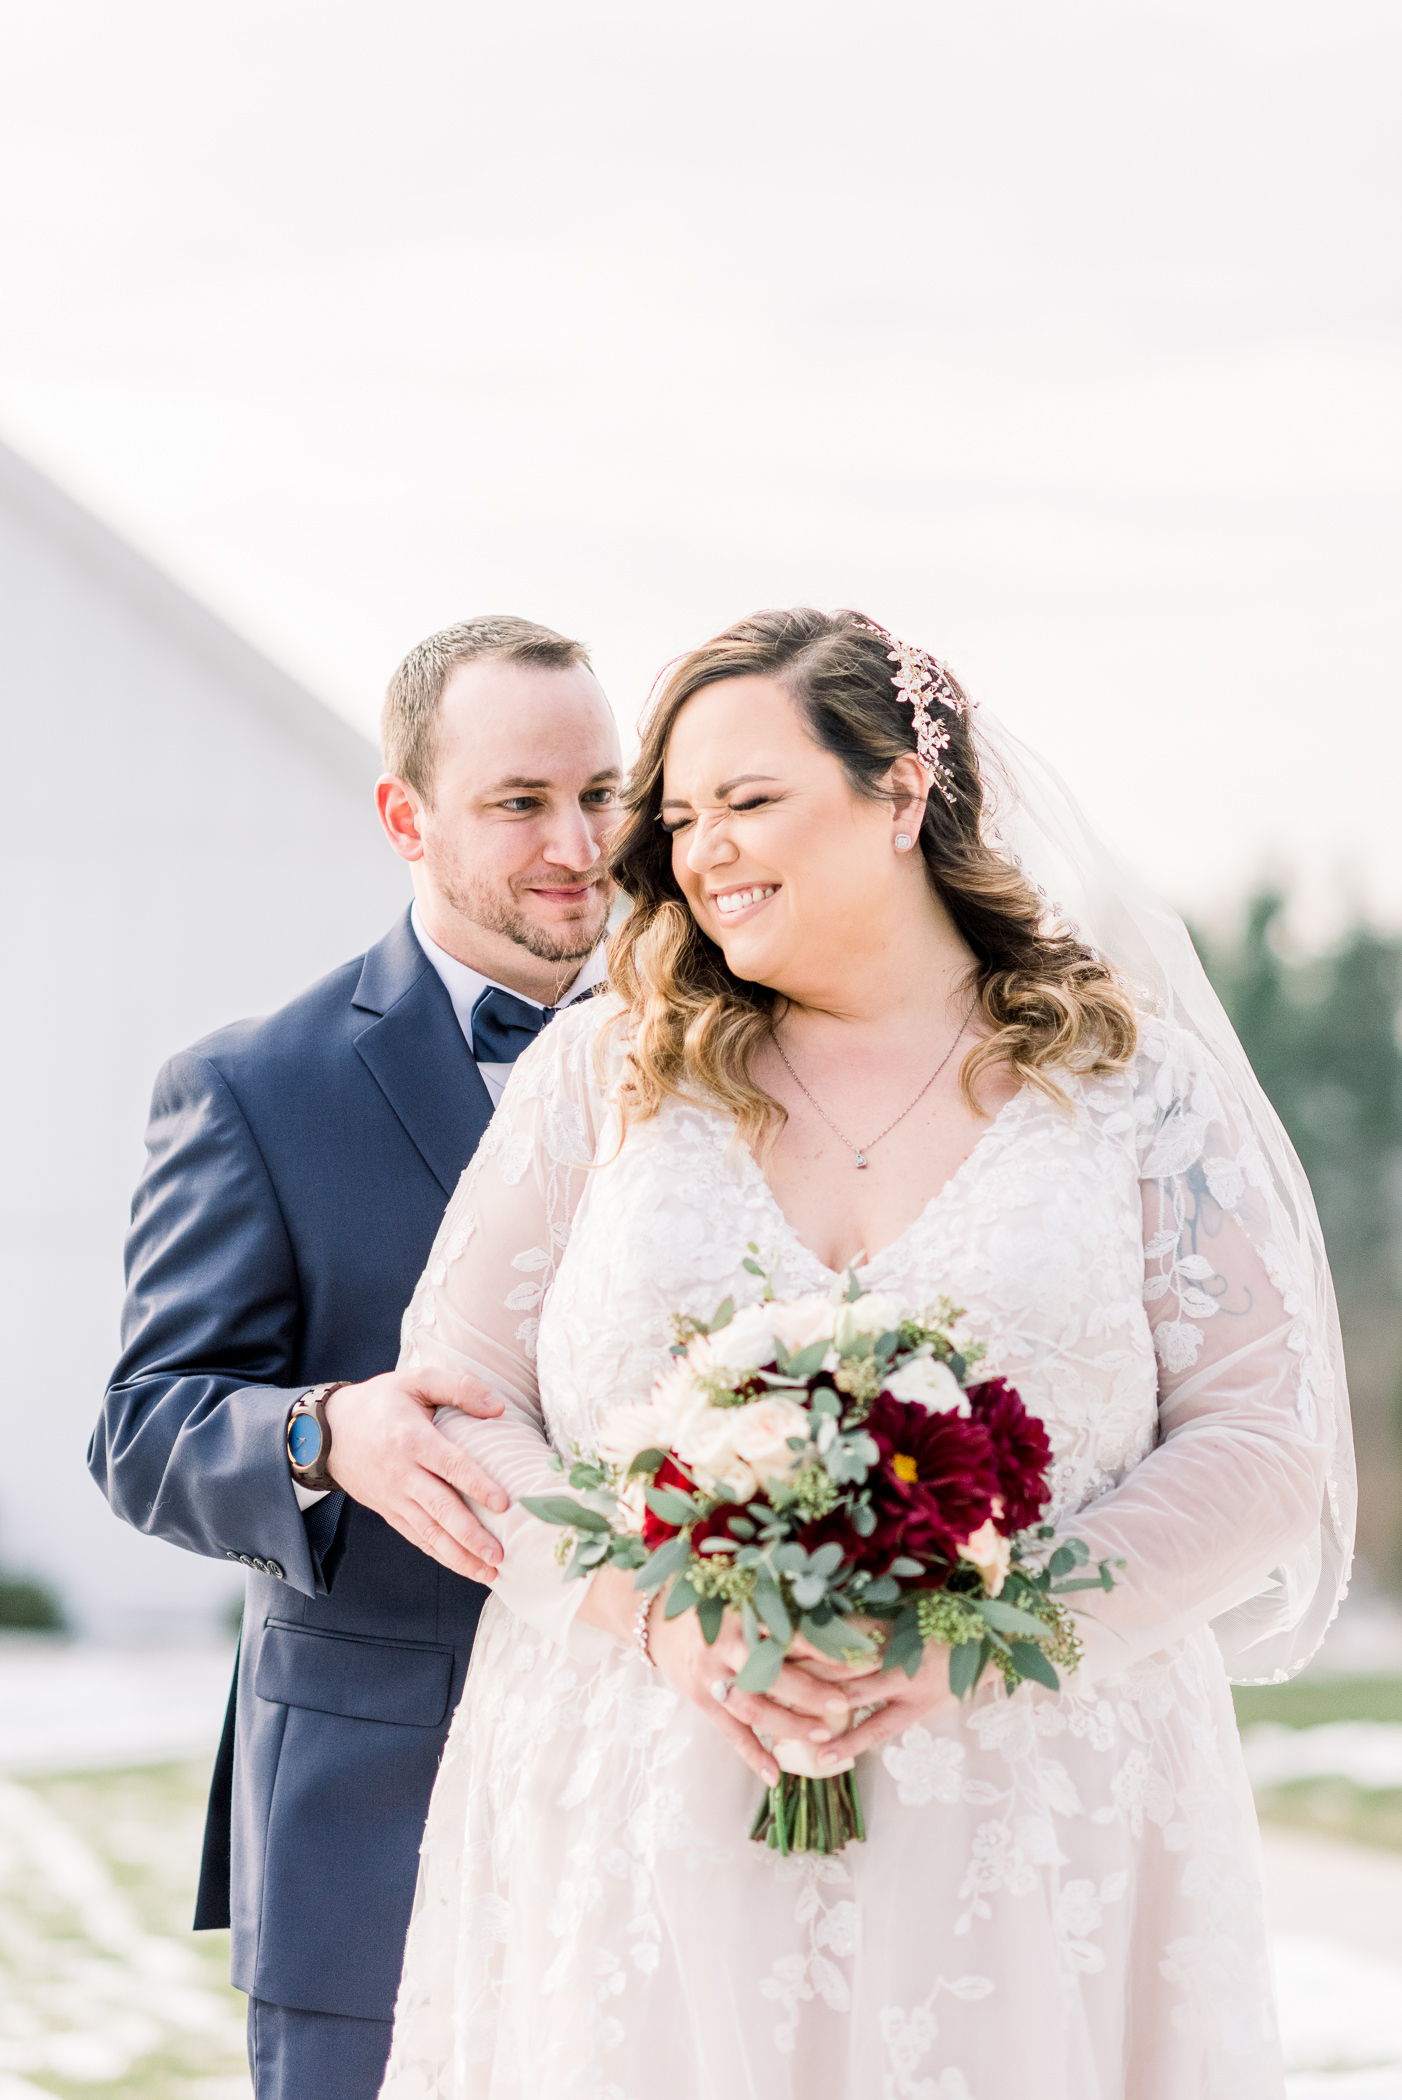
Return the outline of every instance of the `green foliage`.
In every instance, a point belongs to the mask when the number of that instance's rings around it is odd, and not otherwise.
[[[1402,938],[1356,922],[1330,953],[1292,957],[1281,931],[1285,897],[1278,888],[1264,887],[1249,902],[1240,934],[1231,943],[1194,936],[1205,966],[1304,1165],[1317,1202],[1339,1297],[1360,1463],[1359,1545],[1377,1572],[1402,1577],[1402,1322],[1398,1312],[1402,1262]]]
[[[62,1632],[66,1623],[57,1595],[39,1581],[15,1577],[0,1579],[0,1630]]]
[[[1402,1000],[1402,938],[1356,923],[1331,953],[1293,960],[1282,948],[1281,918],[1287,899],[1278,888],[1266,887],[1251,897],[1239,939],[1229,946],[1194,935],[1200,954],[1262,1084],[1281,1117],[1311,1181],[1338,1281],[1345,1291],[1390,1256],[1397,1232],[1395,1162],[1402,1147],[1402,1047],[1397,1032]]]

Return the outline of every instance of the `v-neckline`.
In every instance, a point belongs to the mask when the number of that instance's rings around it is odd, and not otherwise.
[[[969,1173],[977,1159],[993,1139],[1013,1109],[1023,1102],[1031,1087],[1025,1080],[1001,1107],[965,1157],[902,1230],[873,1255],[860,1262],[845,1265],[842,1270],[832,1270],[803,1239],[788,1216],[748,1144],[740,1146],[745,1170],[756,1179],[768,1208],[796,1248],[830,1280],[850,1271],[860,1276],[872,1272],[896,1250],[922,1225]]]

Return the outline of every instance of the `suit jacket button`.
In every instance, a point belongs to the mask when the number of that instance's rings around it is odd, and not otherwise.
[[[231,1561],[237,1562],[240,1556],[233,1549],[226,1549],[225,1557]]]
[[[239,1554],[238,1558],[241,1563],[247,1567],[251,1567],[255,1564],[247,1554]]]
[[[265,1572],[274,1578],[280,1580],[284,1579],[284,1570],[277,1562],[269,1560],[265,1564]]]

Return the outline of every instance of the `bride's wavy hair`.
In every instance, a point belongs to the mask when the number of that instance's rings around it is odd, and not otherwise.
[[[856,612],[800,609],[759,611],[674,662],[656,688],[642,727],[641,749],[624,794],[625,814],[609,849],[612,871],[631,907],[610,945],[610,984],[625,1002],[626,1061],[618,1098],[624,1120],[649,1120],[669,1097],[703,1098],[725,1109],[751,1143],[782,1122],[785,1112],[750,1076],[751,1056],[782,1007],[781,994],[733,975],[721,951],[699,928],[672,873],[672,843],[660,824],[664,753],[680,709],[700,688],[746,674],[772,677],[791,695],[814,742],[839,761],[855,794],[889,801],[884,779],[895,760],[916,751],[914,715],[893,686],[887,640]],[[936,788],[929,794],[918,840],[929,880],[975,958],[976,1012],[986,1031],[963,1060],[960,1085],[971,1108],[980,1112],[975,1089],[979,1074],[998,1063],[1062,1104],[1067,1099],[1055,1073],[1103,1074],[1124,1066],[1134,1054],[1137,1036],[1132,998],[1108,964],[1052,919],[1044,899],[1019,870],[984,841],[986,796],[968,716],[937,711],[951,732],[944,759],[953,785],[952,805]]]

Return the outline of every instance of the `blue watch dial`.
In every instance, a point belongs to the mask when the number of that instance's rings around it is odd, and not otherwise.
[[[322,1431],[314,1414],[303,1413],[293,1417],[288,1434],[288,1447],[293,1463],[304,1468],[313,1466],[321,1456],[323,1447]]]

